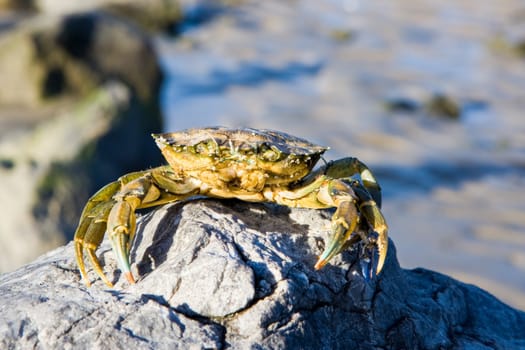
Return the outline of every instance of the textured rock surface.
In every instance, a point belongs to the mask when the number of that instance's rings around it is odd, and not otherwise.
[[[330,212],[287,208],[269,205],[203,199],[165,206],[146,214],[139,221],[137,238],[132,253],[134,274],[141,277],[136,285],[129,285],[120,277],[107,243],[99,251],[109,277],[118,282],[111,291],[98,279],[87,289],[79,279],[71,244],[48,253],[32,263],[0,277],[0,348],[151,348],[160,349],[215,348],[364,349],[504,349],[525,347],[525,314],[507,306],[479,288],[424,269],[404,270],[399,267],[392,243],[384,271],[374,283],[367,284],[359,276],[354,254],[346,251],[322,271],[313,271],[313,265],[323,246]]]

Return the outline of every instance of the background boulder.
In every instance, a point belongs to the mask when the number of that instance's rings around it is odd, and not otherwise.
[[[145,105],[138,100],[127,86],[117,82],[112,82],[100,87],[82,101],[71,105],[71,109],[45,121],[41,121],[29,129],[15,129],[3,136],[0,142],[0,178],[3,184],[0,196],[0,207],[3,213],[0,223],[0,271],[8,271],[33,259],[43,252],[58,246],[71,239],[81,211],[89,196],[103,185],[134,169],[157,165],[161,160],[154,144],[144,130],[160,130],[160,121],[148,118]]]
[[[85,13],[65,16],[34,17],[18,22],[0,35],[0,71],[5,89],[0,90],[0,178],[2,185],[0,205],[3,215],[0,225],[0,272],[9,271],[33,259],[44,251],[58,246],[71,239],[83,206],[91,194],[107,183],[128,172],[159,165],[162,159],[149,133],[162,131],[162,120],[158,101],[162,74],[149,37],[127,22],[103,13]]]
[[[64,16],[35,16],[18,22],[11,29],[4,31],[0,37],[0,71],[4,84],[11,88],[0,90],[0,105],[33,107],[61,99],[81,96],[103,83],[112,80],[119,80],[127,85],[143,100],[148,102],[157,98],[162,78],[156,55],[148,36],[129,22],[102,12],[72,14]]]
[[[101,10],[111,12],[118,16],[128,19],[142,27],[151,30],[166,30],[181,19],[182,12],[180,0],[95,0],[81,1],[53,0],[0,0],[0,11],[11,11],[22,12],[28,14],[41,13],[55,15],[59,15],[86,12],[96,10]]]

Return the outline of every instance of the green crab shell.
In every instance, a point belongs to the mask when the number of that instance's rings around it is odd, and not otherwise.
[[[167,161],[174,170],[197,175],[198,171],[217,170],[228,168],[239,172],[262,171],[268,179],[267,183],[288,183],[296,181],[308,174],[323,154],[328,148],[314,144],[306,140],[279,131],[252,129],[248,128],[234,129],[223,127],[211,127],[190,129],[171,133],[156,134],[152,135]]]

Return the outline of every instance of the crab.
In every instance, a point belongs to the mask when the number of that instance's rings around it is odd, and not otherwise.
[[[136,229],[136,210],[183,200],[195,196],[205,196],[219,198],[234,198],[250,202],[270,202],[286,206],[318,209],[336,208],[331,221],[331,234],[325,249],[314,266],[316,270],[321,269],[336,255],[349,246],[355,246],[359,241],[365,276],[373,277],[380,273],[385,261],[388,243],[387,225],[380,210],[381,200],[380,186],[367,166],[356,158],[350,157],[329,162],[313,171],[314,166],[328,148],[282,132],[247,128],[235,129],[220,127],[208,127],[152,135],[168,164],[147,170],[127,174],[103,187],[89,199],[83,211],[74,237],[76,256],[81,275],[86,284],[91,285],[83,258],[86,253],[95,272],[109,287],[114,286],[106,276],[96,255],[96,251],[107,232],[121,271],[130,283],[136,283],[130,268],[129,255]]]

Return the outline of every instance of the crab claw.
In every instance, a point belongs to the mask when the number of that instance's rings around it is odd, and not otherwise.
[[[325,266],[331,259],[345,248],[347,242],[354,231],[357,224],[357,212],[354,204],[350,201],[342,201],[340,204],[332,219],[332,235],[326,249],[322,253],[314,267],[317,271],[318,270]]]
[[[360,181],[351,181],[352,188],[359,199],[359,211],[366,221],[370,229],[365,233],[361,233],[361,238],[364,244],[363,250],[360,257],[360,261],[362,261],[362,271],[365,278],[372,278],[380,273],[383,268],[386,258],[388,247],[388,226],[377,203],[363,185]]]
[[[359,230],[355,231],[357,224],[358,215],[355,205],[352,201],[344,201],[340,203],[337,210],[332,219],[332,235],[326,249],[321,255],[315,265],[315,269],[318,270],[325,266],[332,258],[348,246],[351,246],[359,241],[363,242],[363,248],[360,254],[360,261],[362,274],[365,279],[370,280],[380,273],[384,265],[386,257],[388,245],[388,240],[387,227],[384,218],[375,202],[370,199],[359,204],[359,211],[364,217],[371,228],[365,232]]]
[[[136,225],[136,217],[134,213],[134,208],[132,202],[124,201],[120,201],[112,208],[108,218],[108,226],[109,236],[112,248],[117,258],[120,269],[130,283],[135,283],[135,280],[131,272],[129,257],[130,248]]]
[[[346,240],[346,234],[341,234],[340,230],[336,230],[339,231],[335,233],[333,238],[330,242],[328,246],[321,255],[315,265],[314,267],[317,271],[322,268],[336,255],[341,251],[343,247]]]
[[[361,256],[366,260],[367,258],[370,262],[367,275],[371,277],[378,275],[383,268],[386,258],[388,247],[388,228],[384,218],[375,202],[372,200],[364,202],[360,206],[360,211],[366,218],[371,227],[371,231],[361,239],[365,242]]]
[[[129,236],[126,230],[122,227],[118,227],[112,232],[110,236],[110,240],[112,248],[116,255],[118,264],[122,272],[130,283],[136,283],[132,274],[129,261],[129,257],[127,251],[127,246],[129,246]]]
[[[350,234],[346,231],[343,235],[344,229],[341,225],[335,232],[326,249],[319,258],[315,266],[316,271],[323,268],[332,258],[347,247],[351,246],[361,240],[368,242],[363,244],[359,256],[359,262],[361,270],[361,275],[368,281],[369,281],[376,277],[382,270],[386,258],[387,248],[385,241],[379,240],[379,234],[375,231],[363,240],[358,234]]]

